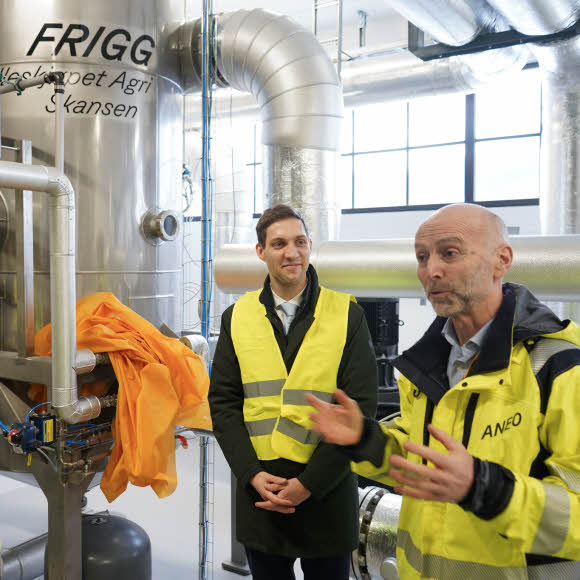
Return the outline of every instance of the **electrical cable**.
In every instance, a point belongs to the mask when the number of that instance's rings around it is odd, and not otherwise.
[[[36,449],[36,451],[42,455],[46,460],[53,470],[56,472],[58,471],[57,465],[51,460],[47,453],[40,448]]]
[[[52,402],[48,401],[37,405],[31,409],[30,410],[27,414],[25,420],[25,422],[29,422],[29,418],[32,412],[38,408],[46,405],[50,405],[51,403]]]

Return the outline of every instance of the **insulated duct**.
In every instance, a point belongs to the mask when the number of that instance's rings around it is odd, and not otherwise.
[[[258,102],[262,124],[262,141],[264,145],[264,194],[266,207],[280,203],[289,203],[301,211],[310,225],[314,239],[324,240],[337,236],[339,213],[335,194],[337,154],[340,144],[340,129],[342,118],[342,90],[335,68],[325,51],[313,34],[286,17],[259,9],[238,11],[221,15],[215,17],[214,57],[217,76],[223,83],[242,91],[250,92]],[[194,89],[199,75],[199,55],[195,55],[199,45],[199,26],[188,22],[183,33],[190,38],[189,45],[192,56],[185,54],[185,61],[190,60],[198,75],[190,75],[188,90]]]
[[[408,100],[446,94],[472,92],[481,86],[488,84],[505,75],[521,69],[529,61],[529,52],[521,46],[519,50],[494,50],[495,60],[479,54],[461,58],[454,57],[425,63],[406,50],[393,51],[386,54],[364,55],[342,63],[341,75],[345,108],[401,100]],[[223,89],[217,89],[214,98],[219,102],[223,102],[223,109],[228,116],[257,119],[260,110],[252,96],[238,91],[231,94]],[[201,126],[201,98],[197,95],[191,95],[186,98],[186,108],[188,115],[193,121],[191,127],[195,128]]]
[[[482,32],[495,28],[501,19],[485,0],[385,0],[391,7],[420,29],[426,32],[439,42],[452,46],[461,46],[473,40]]]
[[[532,35],[546,35],[561,31],[575,24],[580,14],[580,2],[576,0],[532,0],[487,0],[487,2],[503,15],[512,26],[523,34]]]
[[[413,239],[395,239],[391,240],[331,241],[323,243],[313,250],[311,261],[317,270],[321,284],[338,291],[347,292],[359,297],[379,297],[424,298],[423,290],[416,276],[416,262]],[[516,236],[510,242],[514,249],[515,261],[504,280],[526,285],[541,299],[568,301],[580,300],[580,235],[561,236]],[[266,271],[264,265],[256,256],[254,247],[249,245],[231,246],[225,247],[217,256],[215,264],[215,281],[223,292],[237,293],[258,288],[262,285]]]
[[[506,73],[521,69],[529,59],[529,51],[524,47],[516,47],[425,63],[407,51],[391,51],[387,54],[365,55],[343,62],[341,78],[344,95],[344,105],[350,107],[394,100],[407,100],[449,93],[470,92]],[[418,0],[412,3],[401,0],[393,0],[388,3],[439,41],[447,44],[462,45],[484,30],[503,30],[507,27],[502,18],[490,8],[484,0],[468,0],[449,2],[441,0]],[[245,93],[225,94],[218,89],[216,96],[218,100],[223,97],[231,116],[256,117],[259,110],[254,100]],[[197,94],[186,98],[186,107],[195,124],[201,122],[201,99]],[[247,90],[242,86],[231,83],[234,88]],[[196,76],[194,82],[199,82]]]
[[[8,162],[0,162],[0,187],[46,192],[49,196],[50,269],[50,292],[52,323],[52,368],[51,401],[60,418],[69,423],[85,422],[100,415],[100,403],[98,398],[92,395],[78,399],[76,376],[76,321],[75,310],[76,300],[75,277],[75,196],[71,183],[65,175],[53,168]]]
[[[242,10],[220,17],[217,22],[216,68],[231,87],[253,94],[259,104],[264,148],[264,187],[265,207],[286,202],[302,211],[311,228],[314,239],[323,240],[332,239],[337,235],[339,212],[336,200],[336,167],[342,117],[342,91],[336,71],[326,52],[311,32],[299,26],[289,18],[261,10]]]
[[[396,550],[398,522],[402,503],[402,496],[390,493],[386,489],[377,487],[368,487],[363,490],[359,488],[359,549],[353,553],[350,577],[359,580],[365,580],[382,578],[386,580],[399,580],[396,564]]]

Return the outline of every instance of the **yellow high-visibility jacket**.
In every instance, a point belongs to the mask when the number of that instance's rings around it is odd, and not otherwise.
[[[267,460],[283,458],[302,463],[307,463],[320,439],[319,435],[311,431],[310,408],[304,397],[304,393],[311,393],[329,402],[337,386],[337,375],[346,339],[350,296],[321,287],[314,315],[314,321],[305,336],[289,375],[263,305],[259,300],[260,290],[248,293],[241,297],[234,306],[231,327],[232,340],[239,363],[244,392],[244,402],[243,411],[245,424],[258,459]]]
[[[468,375],[456,385],[446,386],[446,367],[450,347],[440,333],[446,319],[438,318],[420,341],[400,357],[395,364],[402,374],[399,380],[401,417],[375,431],[366,444],[366,452],[360,448],[358,458],[371,457],[370,448],[382,437],[384,451],[372,460],[355,463],[356,472],[391,485],[397,485],[388,475],[391,453],[406,455],[411,461],[420,462],[422,458],[401,449],[408,439],[446,454],[444,446],[429,436],[426,425],[430,423],[462,442],[475,458],[504,466],[510,485],[487,490],[483,512],[477,515],[455,504],[427,501],[404,497],[400,516],[397,543],[397,561],[401,579],[468,580],[516,580],[541,579],[578,580],[580,574],[580,533],[580,347],[580,328],[573,322],[562,322],[521,285],[505,284],[503,303],[489,329],[480,354]]]

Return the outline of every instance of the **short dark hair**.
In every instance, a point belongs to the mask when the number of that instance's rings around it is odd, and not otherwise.
[[[290,218],[298,219],[303,224],[307,237],[309,236],[308,228],[304,219],[300,212],[289,206],[284,204],[279,204],[271,208],[266,209],[263,213],[256,226],[256,231],[259,245],[265,248],[266,240],[266,232],[268,227],[274,223]]]

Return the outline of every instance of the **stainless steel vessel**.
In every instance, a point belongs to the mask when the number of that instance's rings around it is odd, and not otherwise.
[[[133,0],[121,2],[78,2],[74,0],[58,0],[54,2],[5,0],[0,7],[0,73],[10,82],[43,74],[51,69],[65,72],[65,170],[77,195],[77,298],[99,291],[109,291],[156,326],[165,323],[176,331],[181,330],[181,243],[180,228],[183,102],[178,54],[172,51],[172,36],[185,19],[184,3],[175,1]],[[29,89],[20,96],[14,93],[2,96],[1,132],[4,146],[22,138],[32,141],[32,164],[54,165],[54,99],[52,91],[44,87]],[[13,218],[15,210],[14,191],[3,190],[0,205],[5,235],[0,237],[0,349],[16,350],[16,256]],[[48,243],[45,200],[41,194],[34,194],[35,330],[49,322]],[[16,160],[9,149],[3,148],[2,159]]]

